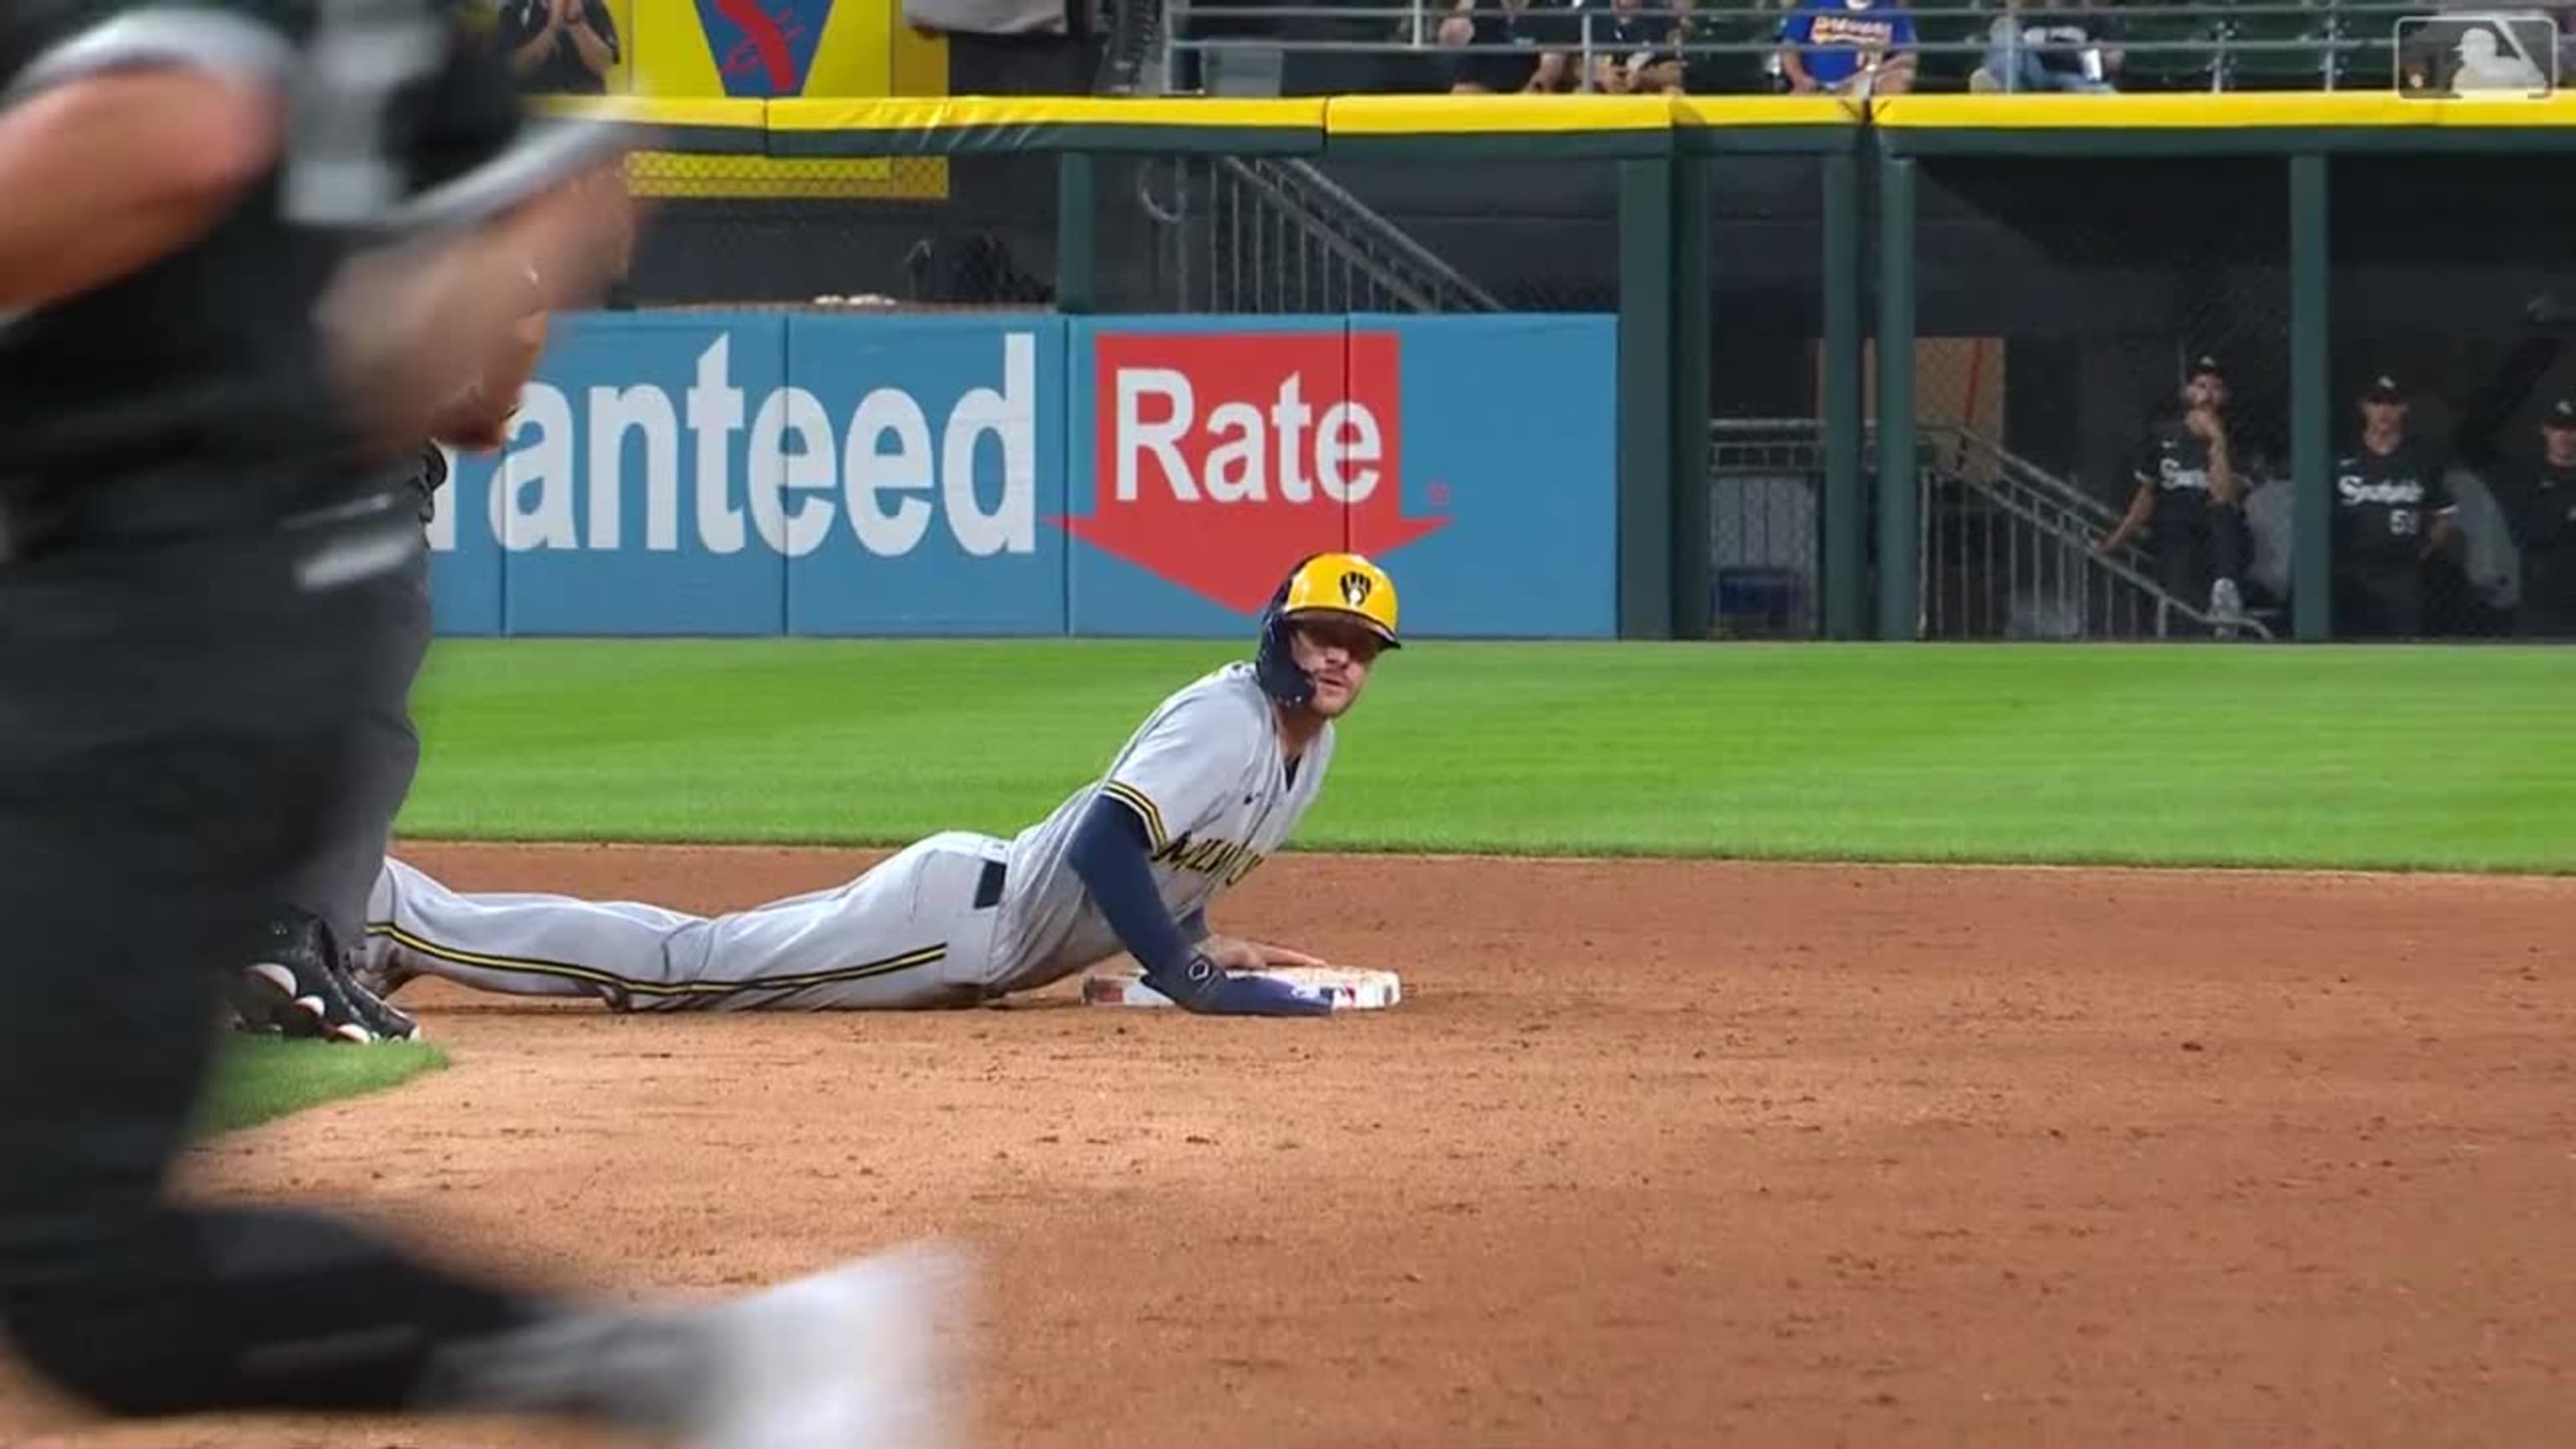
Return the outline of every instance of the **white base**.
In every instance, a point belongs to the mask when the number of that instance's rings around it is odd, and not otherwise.
[[[1392,971],[1349,968],[1273,968],[1245,974],[1279,980],[1329,998],[1336,1011],[1386,1009],[1401,1001],[1401,983]],[[1082,998],[1087,1005],[1172,1008],[1172,1000],[1143,983],[1139,975],[1131,970],[1091,974],[1084,980]]]

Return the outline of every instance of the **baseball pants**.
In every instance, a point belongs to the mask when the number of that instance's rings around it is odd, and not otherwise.
[[[845,884],[710,918],[639,902],[600,902],[546,893],[457,893],[401,861],[388,859],[368,908],[367,963],[403,974],[432,975],[482,990],[520,995],[601,999],[617,1010],[781,1010],[934,1008],[975,1004],[999,978],[993,945],[1006,908],[1002,889],[1007,843],[985,835],[950,831],[917,842]]]
[[[2424,590],[2420,570],[2356,569],[2347,564],[2339,569],[2335,580],[2332,635],[2339,639],[2413,639],[2423,634]]]
[[[2250,532],[2241,510],[2212,505],[2191,525],[2157,533],[2153,541],[2159,584],[2168,593],[2194,609],[2205,610],[2210,606],[2212,585],[2220,578],[2235,579],[2242,585],[2251,554]]]
[[[422,746],[410,709],[411,687],[431,644],[433,626],[429,590],[429,556],[425,547],[409,563],[383,576],[350,585],[350,592],[368,594],[364,607],[382,619],[389,670],[371,672],[366,696],[356,699],[358,739],[354,781],[334,819],[325,826],[319,849],[290,874],[283,900],[327,922],[337,943],[352,950],[361,942],[369,893],[386,857],[392,826],[415,779]]]
[[[408,1406],[436,1349],[532,1321],[535,1305],[509,1289],[415,1261],[359,1228],[313,1214],[187,1208],[165,1197],[166,1172],[184,1145],[222,1027],[224,989],[290,874],[346,814],[371,702],[398,691],[400,606],[391,591],[354,587],[406,562],[421,543],[413,514],[398,507],[297,530],[53,556],[0,568],[0,887],[13,938],[0,960],[0,1264],[0,1326],[23,1359],[61,1388],[126,1417],[262,1409],[394,1410]]]

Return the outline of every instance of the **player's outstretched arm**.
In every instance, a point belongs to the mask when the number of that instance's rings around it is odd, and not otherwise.
[[[1142,968],[1144,982],[1187,1010],[1200,1013],[1305,1016],[1330,1015],[1330,1004],[1280,981],[1224,973],[1206,952],[1193,946],[1165,909],[1153,883],[1144,819],[1113,796],[1104,794],[1093,801],[1078,828],[1069,853],[1070,862],[1123,945]]]

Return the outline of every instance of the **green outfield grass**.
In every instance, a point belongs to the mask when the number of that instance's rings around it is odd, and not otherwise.
[[[1468,644],[1426,641],[1384,660],[1369,697],[1345,725],[1333,782],[1297,845],[1318,848],[1940,860],[2195,863],[2566,871],[2576,867],[2576,650],[2536,648],[2081,647]],[[418,837],[897,843],[943,827],[1010,833],[1097,771],[1163,693],[1242,649],[1221,642],[679,641],[456,641],[437,646],[420,687],[427,760],[401,829]]]
[[[242,1129],[334,1100],[388,1089],[449,1064],[446,1056],[430,1043],[390,1042],[359,1046],[236,1036],[228,1040],[213,1083],[198,1113],[197,1134],[207,1136]]]

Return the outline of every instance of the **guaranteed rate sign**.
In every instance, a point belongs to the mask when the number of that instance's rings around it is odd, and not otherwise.
[[[500,454],[458,458],[433,523],[433,600],[442,634],[1099,636],[1241,637],[1287,567],[1304,553],[1349,548],[1376,556],[1400,581],[1407,629],[1430,636],[1603,637],[1616,633],[1618,480],[1616,319],[1599,315],[1327,319],[696,313],[580,314],[557,329]]]
[[[1289,566],[1309,552],[1346,549],[1385,555],[1445,526],[1445,517],[1406,517],[1400,475],[1403,404],[1399,338],[1389,331],[1315,333],[1097,333],[1093,340],[1097,383],[1092,511],[1064,522],[1077,537],[1204,598],[1246,614],[1258,609]]]

